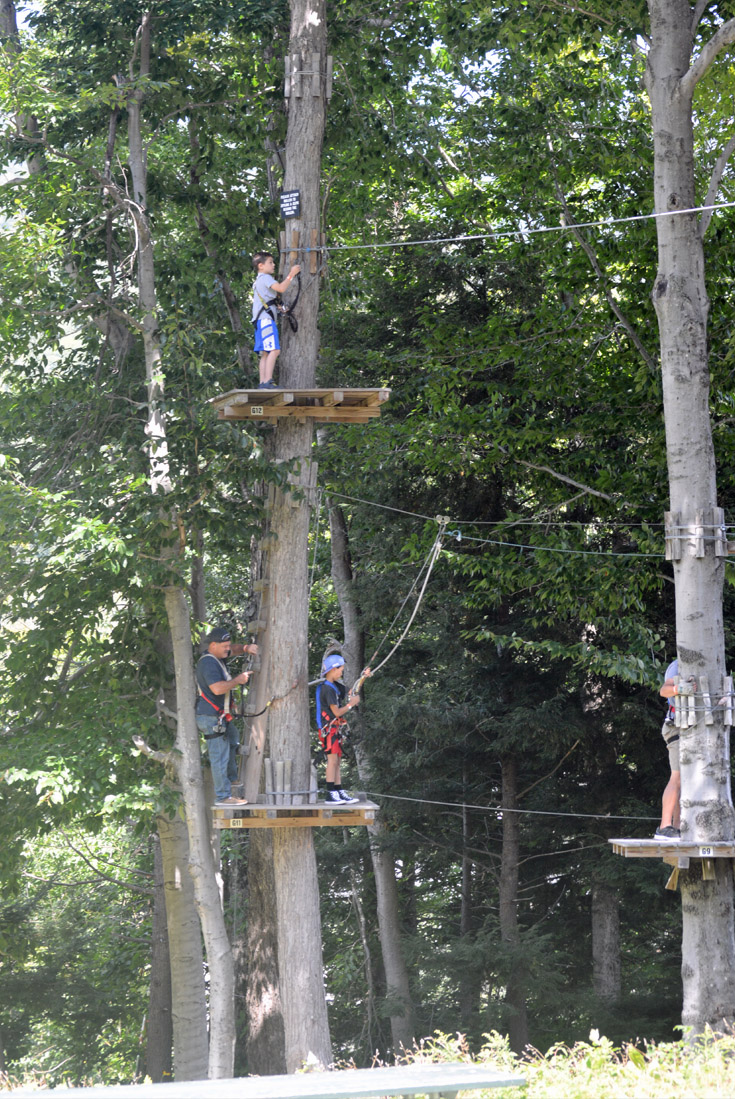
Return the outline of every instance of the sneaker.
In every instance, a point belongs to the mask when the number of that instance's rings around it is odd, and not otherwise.
[[[653,838],[659,840],[676,841],[680,839],[680,830],[671,826],[667,826],[663,828],[657,828]]]
[[[360,800],[358,798],[351,795],[347,792],[342,789],[335,791],[339,794],[339,799],[344,803],[356,803]]]
[[[217,806],[221,806],[244,805],[248,804],[247,799],[238,797],[231,796],[227,798],[218,800],[216,803]]]
[[[338,791],[336,790],[328,790],[325,799],[326,803],[335,803],[342,804],[342,799]]]

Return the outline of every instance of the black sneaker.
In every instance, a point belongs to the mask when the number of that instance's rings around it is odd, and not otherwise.
[[[653,838],[659,840],[678,841],[680,838],[680,830],[672,826],[667,826],[663,828],[657,828]]]
[[[325,799],[327,803],[333,803],[342,804],[342,799],[338,791],[336,790],[328,790]]]
[[[344,803],[357,803],[360,799],[351,795],[347,792],[340,788],[337,792],[341,801]]]

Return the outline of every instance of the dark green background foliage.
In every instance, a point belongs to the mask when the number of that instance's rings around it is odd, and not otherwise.
[[[523,958],[531,1040],[539,1048],[599,1028],[614,1039],[670,1037],[679,1015],[679,910],[659,864],[629,865],[610,854],[609,836],[651,831],[667,775],[657,685],[674,652],[672,572],[661,556],[667,492],[657,326],[649,295],[657,256],[652,221],[563,229],[651,212],[652,142],[637,39],[646,29],[645,3],[596,3],[597,18],[566,4],[415,3],[334,3],[328,11],[335,77],[323,158],[323,205],[330,255],[322,292],[319,383],[392,388],[380,421],[320,432],[321,527],[314,525],[310,671],[316,675],[326,638],[343,633],[331,582],[325,496],[345,511],[368,656],[384,637],[436,535],[436,514],[451,517],[442,552],[410,636],[367,690],[362,729],[399,884],[403,938],[421,1033],[464,1031],[475,1045],[490,1028],[507,1028],[506,983]],[[162,747],[172,740],[156,702],[171,673],[162,628],[161,516],[146,484],[145,386],[131,226],[99,186],[112,132],[111,178],[127,188],[126,105],[136,83],[133,59],[140,4],[49,1],[29,12],[20,50],[2,61],[3,118],[33,114],[45,139],[40,172],[27,176],[21,162],[40,148],[8,124],[1,149],[0,540],[3,610],[0,860],[3,996],[0,1015],[6,1062],[11,1071],[51,1070],[49,1078],[128,1080],[136,1070],[148,972],[149,898],[126,890],[127,873],[151,873],[147,836],[161,797],[158,773],[131,749],[135,733]],[[286,4],[191,2],[153,4],[153,58],[143,103],[173,493],[184,531],[181,580],[203,552],[209,621],[247,622],[249,542],[261,526],[264,483],[282,476],[265,461],[267,428],[217,424],[206,399],[256,377],[238,364],[238,346],[249,347],[250,254],[275,245],[281,221],[268,196],[264,158],[285,136],[282,84],[289,16]],[[317,835],[330,1018],[336,1054],[363,1062],[390,1049],[390,1033],[366,834],[327,829]],[[718,212],[706,237],[713,417],[721,506],[734,510],[731,210]],[[519,943],[500,942],[501,764],[515,762],[520,809]],[[591,893],[605,883],[620,901],[623,994],[602,1003],[592,992]],[[702,198],[731,117],[732,69],[722,59],[697,91],[697,174]],[[245,836],[224,841],[229,913],[239,936],[247,899],[240,895]],[[90,868],[59,840],[68,831],[114,853],[115,871],[87,891]],[[230,287],[244,323],[234,332],[222,297]],[[705,16],[704,33],[733,12],[719,3]],[[734,198],[726,172],[719,198]],[[728,570],[726,622],[734,599]]]

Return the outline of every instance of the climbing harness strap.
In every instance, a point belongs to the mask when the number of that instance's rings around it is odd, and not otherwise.
[[[258,326],[257,325],[263,312],[268,312],[272,317],[271,309],[275,309],[277,313],[286,318],[293,332],[298,332],[298,323],[293,313],[299,299],[301,291],[301,277],[300,273],[296,275],[297,282],[297,292],[293,301],[288,304],[283,303],[280,293],[267,302],[262,296],[256,288],[254,292],[261,302],[261,307],[253,321],[254,326]]]

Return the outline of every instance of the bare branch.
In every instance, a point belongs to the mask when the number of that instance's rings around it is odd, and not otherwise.
[[[726,144],[719,155],[712,172],[706,197],[702,205],[706,207],[714,205],[724,171],[730,157],[735,149],[735,134]],[[705,209],[702,213],[699,226],[700,238],[703,240],[713,215],[714,211]]]
[[[591,266],[601,283],[609,306],[622,325],[634,346],[653,373],[658,373],[658,365],[643,344],[631,323],[624,314],[611,291],[609,281],[602,269],[592,248],[576,225],[574,217],[568,205],[559,181],[554,160],[554,151],[551,137],[547,134],[547,144],[551,155],[550,160],[552,177],[555,191],[563,209],[566,221],[576,239],[587,256]]]
[[[698,27],[700,21],[704,12],[711,2],[711,0],[698,0],[692,16],[691,31],[692,36],[694,36]]]
[[[708,71],[714,61],[721,52],[735,41],[735,19],[730,19],[720,27],[704,46],[697,57],[681,80],[679,85],[682,95],[692,97],[697,84]]]
[[[138,750],[153,759],[161,763],[166,767],[175,768],[178,758],[178,753],[171,749],[165,751],[155,750],[148,745],[144,738],[137,736],[133,736],[132,740]]]
[[[618,502],[616,497],[609,495],[577,481],[555,470],[548,466],[536,464],[519,458],[509,452],[506,448],[499,446],[500,451],[508,457],[519,464],[527,468],[546,473],[565,483],[586,493],[611,502]]]

